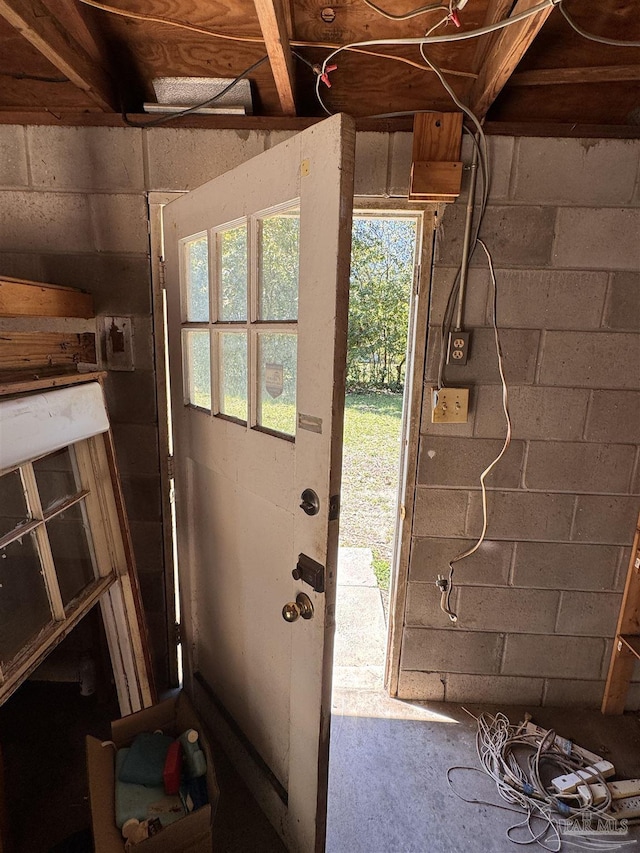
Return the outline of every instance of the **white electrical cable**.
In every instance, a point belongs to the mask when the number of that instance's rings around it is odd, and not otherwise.
[[[564,9],[563,0],[557,3],[561,13],[572,29],[582,37],[589,40],[607,45],[621,47],[640,47],[640,41],[636,41],[616,40],[593,34],[586,31],[579,27]]]
[[[500,461],[506,452],[511,442],[512,426],[508,401],[508,388],[504,372],[503,357],[497,321],[497,284],[492,257],[485,243],[478,237],[477,242],[483,249],[486,255],[492,284],[493,299],[492,322],[499,371],[502,387],[502,404],[507,429],[503,445],[499,453],[495,458],[484,470],[480,476],[480,482],[482,498],[483,522],[481,534],[473,546],[450,561],[448,578],[438,577],[437,585],[441,592],[441,608],[453,622],[457,622],[458,616],[449,606],[450,597],[453,587],[453,576],[455,564],[475,553],[485,540],[488,524],[488,510],[486,486],[485,482],[486,478]]]
[[[490,806],[521,815],[522,819],[506,829],[506,836],[513,843],[520,846],[535,844],[552,853],[558,853],[566,843],[590,851],[612,851],[636,844],[633,840],[610,839],[574,836],[570,838],[563,836],[564,822],[571,819],[586,822],[611,819],[609,814],[612,798],[608,787],[606,799],[596,807],[591,804],[583,804],[578,795],[562,796],[541,780],[541,767],[560,769],[564,775],[585,768],[585,761],[574,749],[569,757],[555,742],[555,732],[549,731],[543,736],[527,733],[522,726],[512,726],[505,714],[499,713],[494,716],[484,713],[477,717],[476,750],[482,770],[468,766],[453,766],[448,768],[446,776],[448,787],[460,799],[467,803]],[[454,787],[451,776],[453,771],[484,772],[495,782],[498,794],[505,804],[464,796]],[[524,830],[527,834],[515,837],[513,832]],[[598,773],[598,781],[606,783]]]

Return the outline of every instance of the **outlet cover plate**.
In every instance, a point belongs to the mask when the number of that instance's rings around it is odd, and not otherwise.
[[[442,388],[439,390],[433,388],[432,423],[466,423],[468,419],[469,388]]]

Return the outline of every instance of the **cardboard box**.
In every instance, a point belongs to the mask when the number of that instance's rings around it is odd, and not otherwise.
[[[195,728],[200,734],[200,743],[207,760],[207,785],[209,796],[209,804],[164,828],[158,835],[135,845],[135,853],[212,853],[212,824],[219,796],[214,767],[209,747],[203,733],[202,725],[185,693],[181,692],[174,697],[152,707],[112,722],[112,739],[118,749],[129,745],[138,732],[161,730],[166,734],[176,737],[189,728]],[[124,840],[115,823],[115,751],[111,743],[104,744],[94,737],[86,736],[88,777],[95,853],[124,853]]]

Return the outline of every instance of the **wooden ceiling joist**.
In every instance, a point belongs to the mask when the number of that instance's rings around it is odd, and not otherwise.
[[[67,30],[64,26],[40,0],[0,0],[0,15],[27,40],[72,83],[84,91],[98,107],[107,112],[119,108],[112,81],[104,69]]]
[[[293,57],[290,49],[288,29],[291,25],[287,20],[282,0],[254,0],[258,17],[277,90],[280,103],[283,114],[291,116],[296,115]]]
[[[603,66],[538,69],[519,72],[513,75],[508,81],[510,86],[536,86],[592,83],[625,82],[640,81],[640,65],[623,65],[621,66]]]
[[[491,105],[507,82],[522,58],[532,43],[554,7],[550,6],[518,23],[506,27],[498,31],[493,38],[487,50],[484,61],[471,91],[471,108],[479,118],[484,117]],[[538,0],[517,0],[512,10],[511,16],[526,11],[538,3]]]

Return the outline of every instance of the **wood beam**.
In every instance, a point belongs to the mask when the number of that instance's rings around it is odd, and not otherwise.
[[[487,9],[484,21],[485,26],[498,22],[508,16],[514,4],[514,0],[490,0]],[[499,34],[495,33],[483,36],[477,39],[476,51],[472,68],[476,71],[480,70],[483,66],[490,48]]]
[[[518,23],[506,27],[498,31],[488,50],[487,54],[471,92],[471,108],[479,118],[484,117],[542,27],[554,7],[550,6]],[[537,4],[538,0],[517,0],[512,11],[512,15],[525,11]]]
[[[296,115],[293,57],[290,50],[287,21],[282,0],[254,0],[259,21],[283,113],[292,116]]]
[[[119,109],[112,81],[104,69],[73,36],[68,33],[64,26],[44,4],[41,0],[0,0],[0,14],[17,30],[50,62],[75,85],[84,91],[101,109],[107,111]]]
[[[604,66],[549,69],[539,69],[520,72],[513,74],[508,81],[508,86],[538,86],[572,84],[622,82],[635,81],[640,80],[640,65],[625,65],[621,66]]]

